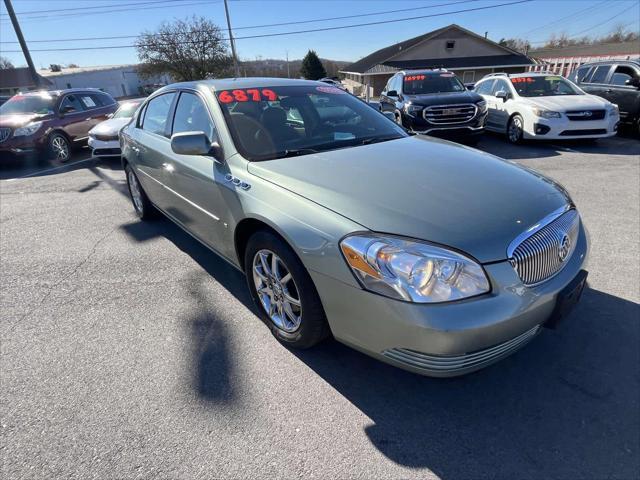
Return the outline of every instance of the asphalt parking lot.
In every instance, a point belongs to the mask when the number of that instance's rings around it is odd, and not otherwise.
[[[640,471],[640,264],[640,140],[617,137],[593,144],[581,142],[512,146],[489,134],[477,147],[547,174],[565,185],[581,211],[591,239],[589,288],[574,313],[556,331],[546,331],[519,353],[483,371],[458,379],[429,379],[386,366],[331,340],[303,353],[284,349],[255,315],[241,275],[165,219],[141,224],[133,214],[119,162],[91,159],[87,151],[79,152],[68,166],[12,163],[0,170],[1,347],[2,469],[3,478],[214,478],[522,478],[637,478]]]

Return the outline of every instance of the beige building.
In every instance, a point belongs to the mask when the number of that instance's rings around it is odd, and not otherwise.
[[[535,62],[525,55],[496,43],[482,36],[453,24],[442,28],[379,50],[346,67],[341,71],[345,76],[343,83],[353,94],[365,96],[378,96],[391,76],[400,70],[435,68],[445,68],[456,73],[464,83],[474,83],[488,73],[499,72],[516,73],[523,72]]]

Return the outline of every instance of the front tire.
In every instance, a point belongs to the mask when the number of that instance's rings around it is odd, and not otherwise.
[[[312,347],[329,335],[329,329],[321,302],[312,280],[305,268],[291,248],[277,236],[267,231],[258,231],[249,240],[245,251],[244,262],[247,281],[250,292],[262,319],[270,328],[273,335],[283,344],[289,347],[302,349]]]
[[[125,168],[125,172],[126,176],[129,193],[136,213],[141,220],[148,220],[154,217],[156,212],[155,209],[148,198],[139,181],[132,167],[128,163]]]
[[[68,161],[71,157],[71,145],[68,139],[64,134],[60,133],[54,133],[49,136],[47,149],[49,158],[59,161],[63,163]]]
[[[510,120],[507,129],[507,138],[510,143],[514,144],[518,144],[522,143],[523,137],[524,124],[523,119],[519,114],[515,114]]]

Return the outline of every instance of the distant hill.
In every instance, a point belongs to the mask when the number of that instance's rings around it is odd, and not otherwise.
[[[282,59],[258,59],[254,60],[241,60],[240,69],[243,75],[250,76],[287,77],[287,61]],[[353,62],[345,61],[338,61],[320,58],[323,64],[329,77],[338,76],[338,71]],[[289,60],[289,78],[298,78],[302,59]]]

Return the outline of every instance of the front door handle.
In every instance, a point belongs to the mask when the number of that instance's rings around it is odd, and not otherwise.
[[[613,91],[612,89],[609,89],[605,90],[605,93],[612,93]]]

